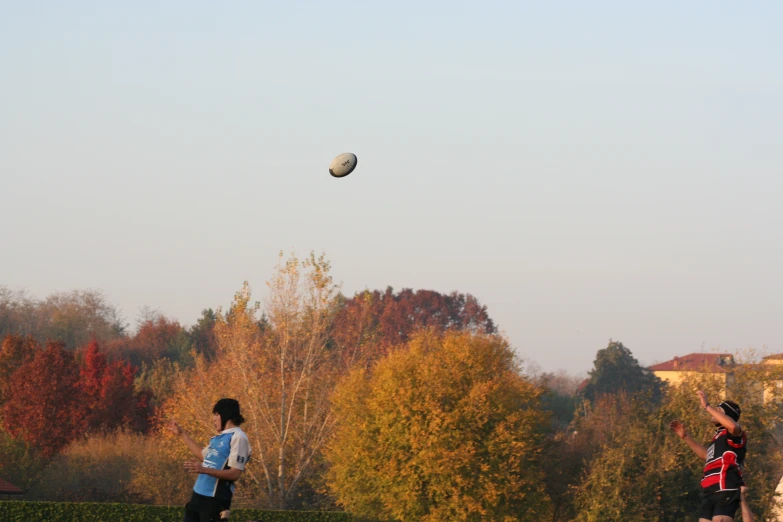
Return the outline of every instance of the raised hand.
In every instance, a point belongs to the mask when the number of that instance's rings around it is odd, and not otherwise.
[[[167,426],[169,430],[173,433],[178,436],[182,434],[183,432],[182,428],[176,423],[176,421],[172,419],[168,424]]]
[[[675,420],[670,423],[670,427],[680,438],[684,439],[687,435],[687,433],[684,424],[678,420]]]
[[[700,401],[701,405],[703,409],[707,407],[709,405],[706,394],[702,390],[698,390],[700,391],[697,391],[697,395]]]

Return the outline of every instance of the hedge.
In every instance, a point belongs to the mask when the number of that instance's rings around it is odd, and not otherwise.
[[[172,506],[157,506],[109,503],[67,503],[20,501],[0,501],[0,521],[5,522],[136,522],[181,522],[184,514],[184,507]],[[246,509],[232,510],[231,522],[246,522],[252,520],[267,522],[354,522],[354,518],[344,512],[286,511],[269,511]]]

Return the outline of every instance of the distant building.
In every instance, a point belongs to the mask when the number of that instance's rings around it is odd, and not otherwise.
[[[740,366],[736,363],[732,354],[724,353],[694,353],[679,357],[675,357],[671,360],[648,367],[656,376],[672,385],[678,385],[689,376],[696,374],[712,374],[719,382],[723,390],[722,398],[725,398],[726,387],[731,385],[734,371]],[[773,380],[774,384],[762,390],[760,384],[753,401],[762,400],[767,403],[773,396],[783,397],[783,380]],[[764,357],[760,364],[763,368],[766,365],[776,365],[769,369],[774,370],[783,377],[783,366],[778,369],[777,366],[783,364],[783,354],[776,354]],[[750,367],[754,365],[743,365],[743,367]]]
[[[679,357],[675,357],[671,360],[648,367],[656,376],[672,385],[678,385],[689,376],[701,373],[713,374],[716,380],[718,380],[724,389],[731,382],[732,371],[736,365],[732,354],[724,353],[694,353]]]
[[[783,364],[783,354],[775,354],[764,357],[762,360],[764,365],[765,364]]]
[[[777,397],[779,398],[783,397],[783,380],[774,380],[772,386],[767,387],[764,391],[764,401],[767,402],[773,397]],[[775,354],[764,357],[761,364],[778,366],[779,365],[783,365],[783,354]]]
[[[0,499],[8,499],[21,497],[23,495],[23,491],[21,489],[7,481],[1,478],[0,479]]]

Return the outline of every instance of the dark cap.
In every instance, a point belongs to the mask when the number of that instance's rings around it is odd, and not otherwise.
[[[231,421],[238,425],[244,421],[243,417],[241,416],[239,404],[237,400],[229,398],[223,398],[218,400],[213,409],[213,413],[220,414],[222,426],[224,429],[227,422]]]
[[[739,405],[732,401],[722,401],[718,406],[726,415],[736,422],[739,420],[741,414],[741,410]]]

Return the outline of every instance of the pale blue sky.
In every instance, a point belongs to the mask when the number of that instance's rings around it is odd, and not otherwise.
[[[205,307],[225,306],[247,278],[261,299],[279,250],[325,251],[347,294],[364,288],[409,287],[476,294],[521,353],[547,370],[586,371],[609,338],[623,341],[646,364],[695,351],[755,347],[783,353],[783,158],[783,5],[779,2],[392,2],[44,2],[0,0],[0,283],[39,295],[77,288],[101,288],[131,322],[144,304],[191,325]],[[331,179],[326,168],[332,157],[347,150],[359,155],[359,168],[347,179]]]

